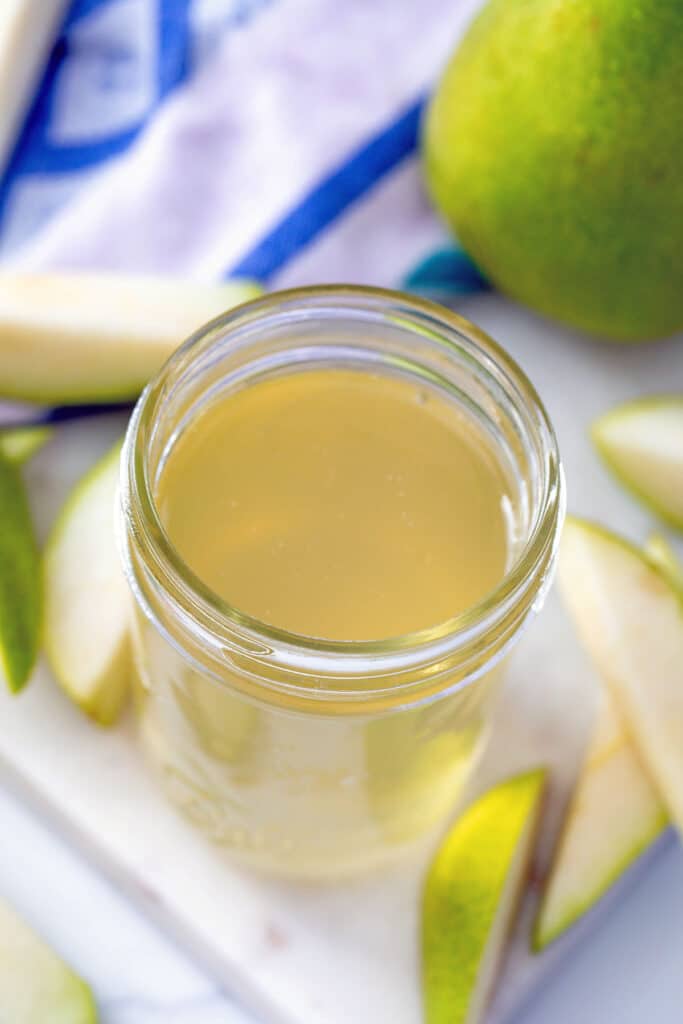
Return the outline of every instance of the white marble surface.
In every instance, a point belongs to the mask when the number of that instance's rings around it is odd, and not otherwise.
[[[140,1024],[157,1020],[232,1024],[230,1004],[128,906],[123,895],[82,866],[57,837],[46,832],[47,820],[60,820],[60,836],[75,837],[109,876],[125,880],[138,905],[165,911],[168,924],[196,939],[185,948],[216,951],[224,983],[252,996],[251,1006],[263,1007],[262,993],[302,1024],[323,1022],[419,1020],[418,988],[400,956],[388,955],[394,973],[376,970],[392,937],[410,936],[411,906],[377,914],[378,903],[363,901],[363,913],[347,911],[345,899],[323,903],[217,872],[211,851],[182,829],[165,804],[157,806],[135,748],[128,749],[125,728],[103,736],[87,725],[41,672],[18,702],[0,693],[0,754],[44,810],[38,821],[8,798],[0,804],[0,888],[96,988],[106,1022]],[[639,350],[594,346],[496,298],[468,302],[468,313],[500,338],[533,373],[556,423],[568,473],[572,510],[598,514],[637,538],[646,536],[650,518],[610,482],[589,448],[584,426],[610,403],[634,393],[661,390],[680,368],[680,351],[673,343]],[[639,893],[621,899],[612,922],[596,921],[580,935],[578,950],[564,951],[559,976],[555,955],[540,964],[525,956],[526,939],[518,937],[512,962],[500,990],[495,1024],[508,1023],[507,1006],[514,1005],[527,980],[544,988],[520,1019],[539,1024],[567,1012],[567,976],[575,1000],[584,992],[581,1021],[609,1021],[599,1000],[616,986],[647,994],[654,976],[662,1006],[676,1006],[676,973],[683,936],[683,907],[667,899],[666,879],[683,879],[683,866],[674,852],[666,852],[643,884],[652,892],[645,912],[634,911]],[[502,703],[503,741],[494,746],[478,782],[482,784],[533,761],[553,765],[553,788],[560,793],[571,777],[572,757],[565,744],[580,742],[585,697],[593,684],[588,667],[551,600],[542,620],[517,653]],[[41,534],[50,522],[68,483],[121,428],[120,421],[94,427],[61,428],[60,437],[31,464],[28,475]],[[285,922],[291,941],[285,951],[266,948],[271,917]],[[624,1002],[624,1014],[639,1003],[634,995]],[[651,963],[652,947],[659,947],[656,975]],[[663,1009],[654,1024],[672,1019]],[[622,978],[621,961],[629,964],[628,979]],[[650,964],[650,974],[641,974],[640,963]],[[391,923],[399,918],[406,926],[397,930]],[[672,934],[660,937],[662,921]],[[673,975],[665,974],[670,953]],[[552,344],[560,333],[565,344]]]
[[[0,892],[94,988],[102,1024],[253,1024],[253,1019],[247,1016],[159,932],[113,888],[11,794],[0,789]]]
[[[91,868],[10,794],[0,789],[0,894],[11,900],[24,915],[94,987],[103,1024],[259,1024],[207,978]],[[672,1024],[679,1021],[683,994],[683,975],[680,964],[683,941],[683,855],[673,839],[663,846],[654,864],[629,895],[598,923],[590,938],[573,950],[540,992],[509,1024],[605,1024],[608,1020],[626,1024]]]

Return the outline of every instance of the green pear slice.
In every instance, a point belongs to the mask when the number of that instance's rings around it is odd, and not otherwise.
[[[668,815],[664,804],[646,771],[611,697],[604,689],[600,696],[595,726],[570,804],[534,930],[534,949],[541,950],[573,924],[598,901],[668,824]],[[683,591],[683,570],[672,548],[661,535],[652,534],[645,547],[645,552]],[[571,607],[571,594],[565,594],[566,604]]]
[[[10,462],[21,465],[26,462],[43,447],[52,435],[52,429],[48,426],[30,426],[4,429],[0,431],[0,453]]]
[[[564,932],[598,901],[668,824],[668,816],[664,804],[646,773],[609,695],[604,691],[600,696],[597,720],[570,804],[534,929],[533,946],[538,952]]]
[[[223,312],[260,294],[260,288],[252,282],[237,280],[221,284],[205,284],[169,277],[128,276],[109,274],[30,274],[6,271],[0,274],[0,396],[59,404],[126,400],[135,398],[174,350],[194,331]]]
[[[0,1024],[96,1024],[97,1012],[90,988],[11,910],[0,902]]]
[[[679,827],[683,826],[683,596],[665,572],[643,552],[611,532],[583,520],[569,519],[565,526],[559,559],[559,573],[562,589],[581,638],[614,699],[643,762],[666,804],[672,818]]]
[[[531,857],[545,780],[545,771],[535,770],[510,779],[494,787],[467,809],[448,834],[430,867],[424,888],[422,929],[424,1002],[426,1024],[479,1024],[489,1001],[506,938],[513,920]]]
[[[131,667],[128,590],[119,559],[115,536],[115,506],[121,445],[118,444],[86,474],[71,493],[47,542],[44,558],[45,649],[54,675],[64,690],[79,707],[103,726],[116,721],[129,690]]]
[[[646,555],[660,567],[669,577],[673,584],[683,592],[683,565],[666,539],[658,534],[651,534],[645,546]]]
[[[683,528],[683,396],[642,398],[619,406],[597,420],[592,426],[592,435],[597,448],[607,465],[622,483],[662,518],[678,528]]]
[[[37,656],[40,634],[41,598],[39,552],[34,534],[29,506],[25,490],[18,468],[0,454],[0,666],[13,693],[21,690],[28,680]]]

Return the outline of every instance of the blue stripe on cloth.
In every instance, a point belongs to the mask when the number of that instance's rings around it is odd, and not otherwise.
[[[33,412],[20,420],[12,419],[4,423],[0,414],[0,431],[28,428],[59,424],[97,416],[132,411],[134,403],[129,402],[115,403],[89,404],[49,407]]]
[[[33,174],[50,175],[87,169],[123,152],[136,138],[154,111],[154,107],[133,127],[100,140],[73,145],[50,142],[49,130],[52,117],[60,68],[69,58],[69,32],[78,22],[101,6],[105,7],[110,0],[73,0],[61,32],[49,58],[47,66],[0,187],[0,222],[15,183],[25,176]],[[190,46],[189,11],[191,0],[160,0],[157,78],[157,103],[188,74]]]
[[[163,97],[185,78],[190,70],[190,49],[188,42],[190,35],[190,18],[189,11],[191,0],[161,0],[159,48],[160,52],[158,75],[159,79],[159,98]]]
[[[249,277],[265,283],[301,250],[310,243],[351,205],[359,199],[416,149],[420,118],[424,102],[421,98],[361,147],[340,166],[318,183],[297,206],[293,209],[234,266],[226,273],[227,277]]]

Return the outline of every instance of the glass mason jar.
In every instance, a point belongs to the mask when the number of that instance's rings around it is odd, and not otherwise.
[[[505,659],[533,614],[541,608],[552,573],[563,513],[564,488],[556,441],[548,417],[534,389],[515,363],[481,331],[448,310],[398,293],[342,285],[275,293],[224,315],[196,333],[173,356],[142,395],[130,423],[122,461],[121,544],[127,577],[133,594],[137,703],[143,745],[172,800],[212,839],[242,861],[269,872],[309,878],[334,876],[383,864],[444,823],[485,742],[491,706]],[[323,367],[345,367],[404,376],[435,389],[462,408],[487,434],[510,483],[510,556],[505,578],[480,603],[450,620],[421,631],[382,642],[332,642],[293,634],[251,618],[210,591],[183,562],[164,531],[155,502],[155,488],[170,447],[206,404],[261,377]]]

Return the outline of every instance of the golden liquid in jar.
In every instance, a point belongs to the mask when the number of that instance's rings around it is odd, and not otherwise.
[[[158,485],[157,502],[168,535],[185,562],[199,578],[230,605],[263,622],[305,636],[341,641],[380,640],[436,626],[476,603],[502,579],[508,549],[504,505],[507,482],[482,433],[448,398],[406,379],[350,370],[324,369],[265,379],[215,402],[184,431],[167,460]]]
[[[437,626],[479,601],[502,579],[510,551],[506,515],[511,489],[490,441],[472,416],[435,388],[407,377],[340,368],[307,370],[261,380],[218,398],[183,429],[163,464],[155,494],[162,522],[174,546],[194,574],[234,608],[270,625],[309,637],[348,642],[386,639]],[[319,711],[299,713],[285,695],[248,700],[228,659],[221,681],[194,669],[141,613],[135,629],[138,701],[143,740],[172,798],[207,835],[247,864],[270,872],[306,878],[333,877],[382,864],[440,824],[456,800],[481,748],[499,667],[469,686],[433,702],[406,709],[399,702],[376,714],[347,714],[344,705],[322,701]],[[354,685],[373,689],[370,678]]]

